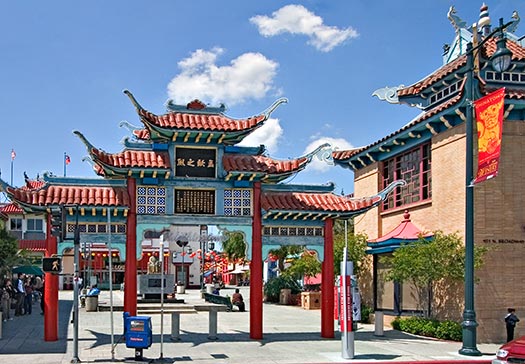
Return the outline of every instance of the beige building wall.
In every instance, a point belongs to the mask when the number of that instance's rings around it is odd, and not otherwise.
[[[507,307],[515,307],[525,320],[525,282],[522,278],[522,271],[525,275],[525,121],[508,121],[504,123],[502,149],[499,173],[497,178],[475,185],[475,245],[490,247],[481,269],[476,270],[475,305],[478,323],[478,342],[502,342],[505,338],[505,331],[503,319]],[[355,219],[355,229],[357,233],[366,233],[370,239],[377,239],[393,229],[402,221],[404,210],[408,208],[412,222],[423,231],[441,230],[446,233],[458,233],[464,240],[465,215],[465,127],[464,123],[432,138],[432,201],[422,202],[383,212],[378,208],[373,209]],[[355,172],[355,197],[369,196],[380,191],[380,162]],[[463,285],[459,284],[454,291],[445,293],[442,304],[446,309],[440,316],[461,321],[464,300]],[[368,302],[372,302],[372,292],[363,292],[363,296]],[[516,335],[525,335],[525,329],[520,330],[519,324]]]
[[[479,341],[503,342],[506,336],[503,318],[508,307],[516,308],[518,316],[525,322],[525,259],[525,121],[508,121],[504,123],[503,132],[502,151],[499,169],[499,175],[495,178],[479,184],[475,189],[475,244],[488,247],[489,251],[485,258],[484,265],[476,271],[475,304],[479,324],[478,333]],[[525,326],[518,324],[515,334],[517,336],[525,335]]]

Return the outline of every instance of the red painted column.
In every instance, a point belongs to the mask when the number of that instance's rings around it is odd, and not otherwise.
[[[58,303],[59,299],[58,294],[58,276],[50,273],[45,273],[44,284],[44,341],[58,341],[58,309],[59,305]],[[50,257],[54,254],[57,254],[57,238],[51,235],[51,214],[48,214],[47,218],[46,239],[46,246],[45,257]]]
[[[334,319],[333,315],[334,309],[334,264],[333,249],[334,245],[333,238],[333,220],[328,218],[325,222],[324,233],[324,259],[322,265],[321,299],[321,337],[326,338],[334,338]]]
[[[263,339],[263,330],[262,326],[263,318],[263,299],[262,248],[262,229],[261,206],[261,185],[259,181],[254,184],[254,213],[252,225],[252,256],[250,268],[250,338],[255,339]]]
[[[125,265],[124,288],[124,311],[130,313],[130,315],[135,316],[137,311],[137,268],[136,245],[137,238],[136,233],[137,224],[136,211],[136,179],[129,177],[127,180],[127,187],[129,199],[129,207],[127,217],[126,244]]]

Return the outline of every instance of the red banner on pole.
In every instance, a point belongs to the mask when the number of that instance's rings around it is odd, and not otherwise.
[[[474,103],[478,134],[478,168],[473,184],[481,182],[494,177],[498,174],[499,161],[502,137],[503,117],[505,88],[501,88],[496,91],[477,100]]]
[[[345,276],[340,276],[340,308],[339,312],[340,316],[340,332],[352,332],[353,328],[352,320],[353,318],[352,302],[351,275]],[[346,312],[346,321],[345,323],[345,310]],[[346,293],[346,302],[345,300],[345,292]],[[347,306],[345,308],[345,301]],[[346,277],[346,282],[344,281]]]

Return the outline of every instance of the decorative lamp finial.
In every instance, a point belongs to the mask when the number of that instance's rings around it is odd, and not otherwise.
[[[405,211],[404,209],[403,219],[404,217],[404,222],[406,222],[410,221],[410,214],[407,208]]]
[[[481,34],[482,36],[486,37],[490,33],[491,29],[490,19],[488,7],[484,2],[480,9],[480,12],[478,26],[478,30]]]

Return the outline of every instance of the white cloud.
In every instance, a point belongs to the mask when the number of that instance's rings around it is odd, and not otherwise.
[[[184,104],[195,99],[198,99],[213,106],[223,103],[229,106],[242,103],[249,99],[261,99],[274,88],[273,83],[278,66],[277,62],[268,59],[260,53],[245,53],[232,60],[230,65],[220,66],[216,64],[218,57],[225,52],[220,48],[215,48],[210,51],[200,49],[195,51],[187,58],[178,63],[181,72],[171,80],[168,86],[168,95],[175,103]]]
[[[300,34],[305,35],[309,37],[308,44],[312,45],[317,49],[324,52],[328,52],[348,39],[355,38],[359,35],[357,31],[351,27],[343,29],[323,24],[323,19],[311,12],[302,5],[287,5],[272,13],[272,17],[261,15],[256,15],[249,20],[258,27],[260,34],[266,37],[276,36],[283,33]]]
[[[281,140],[283,134],[283,130],[280,124],[279,119],[270,118],[259,128],[249,135],[240,143],[237,145],[244,146],[258,146],[262,144],[266,146],[266,149],[270,155],[277,153],[279,141]]]
[[[311,152],[321,145],[327,143],[331,145],[332,149],[345,150],[352,149],[354,148],[352,144],[346,140],[341,138],[319,137],[310,143],[304,150],[303,154],[307,154]],[[314,157],[311,163],[307,166],[306,171],[312,171],[323,173],[328,171],[334,167],[319,159]]]

